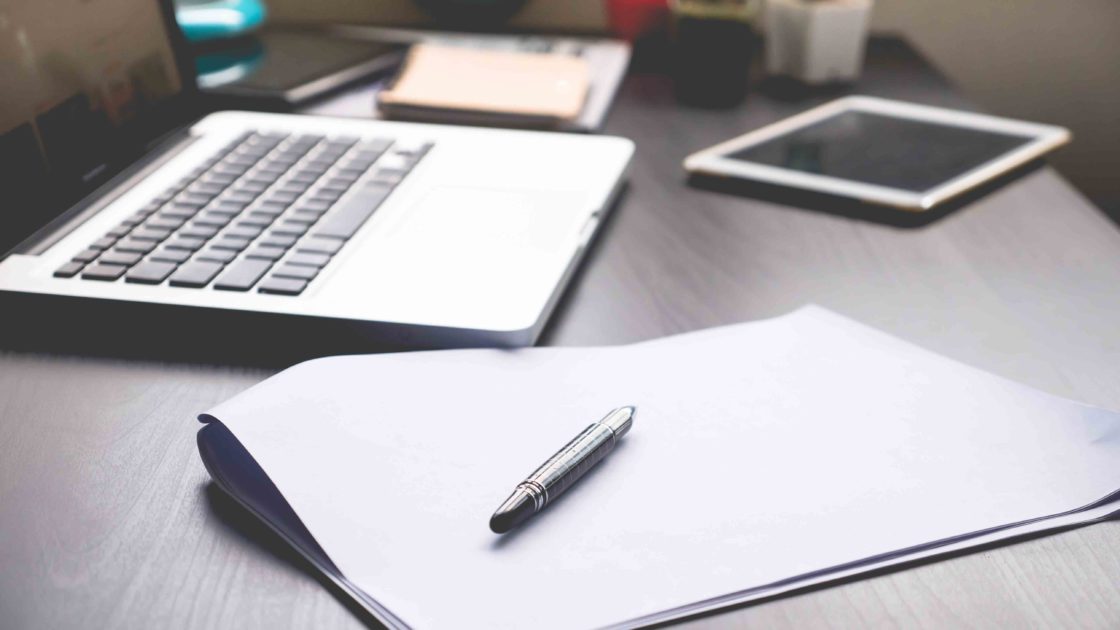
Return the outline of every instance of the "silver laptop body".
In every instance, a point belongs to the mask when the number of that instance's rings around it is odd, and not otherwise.
[[[0,263],[0,296],[49,296],[52,309],[95,304],[165,306],[178,313],[235,313],[338,323],[362,339],[414,347],[489,345],[513,346],[533,343],[618,191],[633,150],[632,142],[619,138],[246,112],[221,112],[204,117],[162,143],[9,252]],[[40,116],[22,123],[16,130],[36,141],[45,164],[40,181],[52,183],[58,154],[47,141],[66,147],[51,119]],[[151,80],[153,56],[166,49],[157,41],[153,52],[141,58],[132,86]],[[18,213],[35,204],[35,186],[14,183],[25,188],[7,213]],[[83,96],[93,112],[104,111],[95,94]],[[168,49],[183,62],[173,30]],[[148,16],[168,23],[168,6],[159,5],[164,15]],[[135,47],[121,41],[121,56]]]

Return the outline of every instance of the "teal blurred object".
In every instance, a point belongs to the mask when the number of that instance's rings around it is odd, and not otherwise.
[[[216,88],[243,80],[259,69],[265,59],[265,48],[257,37],[252,37],[222,48],[198,54],[195,59],[198,87],[204,90]]]
[[[247,34],[262,25],[266,18],[267,12],[262,0],[175,0],[176,18],[187,40],[193,43],[237,37]]]

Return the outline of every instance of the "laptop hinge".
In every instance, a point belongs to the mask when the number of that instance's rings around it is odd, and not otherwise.
[[[187,127],[166,135],[138,160],[37,231],[0,257],[0,259],[12,254],[38,255],[66,236],[171,159],[193,144],[200,137],[191,135]]]

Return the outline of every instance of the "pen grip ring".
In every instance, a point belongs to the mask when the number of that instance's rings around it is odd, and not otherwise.
[[[525,484],[531,483],[543,489],[543,507],[565,491],[589,470],[613,450],[617,440],[615,433],[604,424],[594,423],[585,429],[529,476]]]

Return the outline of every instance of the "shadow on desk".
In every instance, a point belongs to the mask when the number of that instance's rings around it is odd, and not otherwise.
[[[928,211],[922,212],[911,212],[819,192],[802,190],[771,184],[731,178],[695,175],[690,176],[688,180],[689,185],[696,188],[726,194],[753,198],[777,204],[792,206],[807,210],[852,218],[904,228],[920,228],[931,224],[969,205],[1038,170],[1046,164],[1045,160],[1039,159],[1030,162],[982,185],[965,192]]]
[[[281,562],[285,566],[311,577],[325,589],[362,623],[368,627],[375,628],[385,627],[372,615],[353,599],[348,593],[319,571],[272,530],[259,519],[218,487],[211,481],[202,488],[209,510],[209,517],[235,538],[238,544],[251,548]]]
[[[280,315],[135,302],[123,303],[110,300],[78,299],[61,296],[0,293],[0,312],[5,312],[5,326],[0,329],[0,351],[44,353],[117,359],[278,369],[312,358],[331,355],[396,351],[409,347],[408,338],[383,337],[388,341],[376,341],[362,334],[359,321],[301,318]]]

